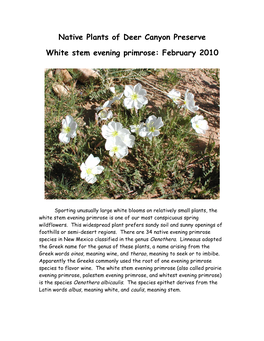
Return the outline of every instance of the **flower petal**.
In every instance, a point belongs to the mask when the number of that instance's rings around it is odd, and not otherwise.
[[[97,180],[97,178],[92,174],[88,174],[90,175],[87,175],[85,179],[88,183],[92,184],[96,182]]]
[[[99,157],[95,157],[91,154],[86,161],[86,167],[89,168],[93,169],[95,167],[100,163],[100,159]]]
[[[161,133],[160,132],[159,130],[156,130],[153,132],[153,136],[157,136]]]
[[[139,93],[142,89],[142,85],[139,83],[137,83],[134,87],[134,92]]]
[[[161,117],[158,117],[155,123],[155,128],[159,129],[160,128],[164,125],[164,124]]]
[[[104,168],[103,166],[97,166],[92,169],[93,174],[101,174],[103,172]]]
[[[69,134],[64,133],[60,133],[59,136],[60,143],[61,142],[66,144],[69,143],[70,139],[71,138],[67,135]]]
[[[103,125],[101,130],[102,132],[102,136],[106,139],[112,136],[112,129],[108,128],[110,127],[106,125]]]
[[[134,106],[134,102],[131,98],[127,97],[123,100],[125,101],[123,102],[125,107],[128,109],[132,109]]]
[[[130,85],[126,85],[125,87],[124,94],[127,98],[128,97],[132,95],[134,91],[133,87]]]

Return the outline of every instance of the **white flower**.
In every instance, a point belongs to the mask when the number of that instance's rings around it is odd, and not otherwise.
[[[101,110],[99,114],[98,113],[98,118],[99,116],[101,120],[105,120],[110,119],[113,117],[113,114],[111,110],[107,111],[108,110]]]
[[[208,130],[209,127],[207,122],[202,115],[197,115],[191,119],[191,123],[194,130],[199,134],[205,134],[206,130]]]
[[[131,125],[130,128],[131,128],[131,132],[136,132],[139,136],[143,137],[147,137],[146,136],[148,132],[147,128],[144,123],[140,123],[139,125]]]
[[[148,130],[146,126],[143,126],[139,131],[139,133],[138,131],[139,136],[144,137],[146,137],[148,133]]]
[[[144,123],[141,123],[137,125],[130,125],[131,132],[135,132],[136,133],[140,136],[142,136],[142,132],[146,130],[145,125],[144,127]],[[144,136],[146,136],[145,134]]]
[[[142,129],[144,127],[144,123],[140,123],[139,125],[130,125],[131,132],[135,132],[138,133],[140,129]]]
[[[105,110],[107,108],[111,108],[111,105],[117,100],[121,99],[121,98],[123,95],[123,93],[119,94],[121,95],[116,96],[112,99],[111,100],[107,100],[103,105],[98,107],[95,109],[97,112],[101,110]],[[109,89],[111,90],[111,91],[115,93],[114,87],[113,87]]]
[[[109,99],[108,101],[107,101],[102,105],[104,106],[100,106],[95,109],[97,112],[101,110],[103,110],[107,108],[110,108],[112,103]]]
[[[104,169],[104,167],[97,165],[101,162],[100,161],[99,157],[94,157],[93,154],[90,154],[86,161],[80,166],[81,172],[81,178],[88,182],[89,183],[94,183],[97,181],[96,174],[101,174]]]
[[[135,140],[135,136],[129,133],[131,132],[127,129],[125,128],[124,127],[123,134],[120,135],[121,140],[128,146],[126,147],[132,148],[134,146]]]
[[[116,101],[117,100],[121,99],[123,95],[123,93],[120,94],[114,97],[111,101],[112,103]],[[112,93],[115,94],[116,94],[116,92],[115,87],[111,87],[109,88]]]
[[[181,93],[178,91],[174,89],[173,89],[168,93],[168,97],[172,99],[175,104],[179,104],[180,102]]]
[[[62,120],[62,129],[60,135],[59,133],[59,138],[60,142],[67,144],[70,140],[70,138],[74,138],[76,135],[77,124],[72,117],[73,116],[67,115],[65,119]]]
[[[103,125],[102,128],[102,134],[105,139],[114,138],[112,137],[120,136],[127,133],[127,129],[123,128],[122,124],[118,122],[111,121],[108,125]]]
[[[157,118],[153,115],[149,116],[146,121],[146,125],[145,129],[142,129],[141,134],[140,136],[145,137],[145,136],[152,140],[152,137],[158,136],[160,133],[159,129],[163,126],[162,118],[161,117]]]
[[[121,123],[112,121],[107,125],[103,125],[102,128],[102,134],[105,139],[112,139],[118,136],[126,146],[132,148],[134,144],[135,140],[135,138],[130,132],[128,129],[124,128],[123,127]]]
[[[112,156],[116,155],[117,158],[122,158],[128,155],[128,149],[127,145],[123,142],[119,136],[115,136],[114,138],[107,139],[106,142],[105,147],[109,152],[110,156]]]
[[[112,103],[116,101],[116,100],[120,100],[122,97],[124,93],[123,93],[119,94],[119,95],[114,97],[111,101]]]
[[[197,106],[195,106],[194,96],[191,92],[190,94],[188,89],[187,88],[185,95],[184,105],[181,107],[186,108],[190,111],[194,113],[195,113],[195,111],[199,110],[199,107]]]
[[[126,98],[124,100],[124,104],[127,109],[133,109],[131,108],[139,109],[144,105],[148,103],[148,101],[146,97],[145,97],[147,93],[146,90],[142,89],[142,87],[140,83],[139,83],[134,86],[134,87],[130,85],[126,85],[125,87],[124,94]]]

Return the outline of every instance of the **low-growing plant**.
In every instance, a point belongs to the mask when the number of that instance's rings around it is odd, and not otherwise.
[[[59,79],[50,76],[47,71],[45,77],[45,199],[52,199],[177,199],[219,199],[219,149],[211,138],[207,139],[205,148],[201,149],[197,148],[197,140],[210,128],[205,117],[197,112],[201,110],[195,103],[193,94],[186,89],[185,96],[175,89],[180,81],[177,70],[166,72],[162,70],[163,78],[159,76],[159,82],[154,84],[146,80],[149,75],[154,76],[158,75],[160,70],[142,69],[95,69],[99,77],[84,84],[78,84],[70,89],[68,96],[57,96],[53,90],[53,83]],[[153,90],[150,107],[147,92],[142,84],[151,85]],[[161,104],[155,105],[155,91],[164,98]],[[78,80],[78,74],[72,69],[68,69],[74,82]],[[87,103],[91,104],[87,110]],[[171,87],[168,92],[168,83]]]

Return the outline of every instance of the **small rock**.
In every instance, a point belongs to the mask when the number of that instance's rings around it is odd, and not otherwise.
[[[62,96],[68,96],[69,94],[68,90],[62,85],[61,85],[57,83],[55,83],[55,85],[54,83],[52,87],[53,89],[53,90],[57,96],[61,97]]]
[[[97,78],[98,76],[98,75],[94,70],[90,69],[74,69],[74,71],[79,73],[80,75],[78,79],[80,82],[84,83],[90,80],[88,79],[90,78]]]
[[[49,72],[47,74],[48,77],[52,79],[53,78],[53,74],[52,70],[48,69],[45,69],[45,74],[48,70]]]
[[[55,74],[59,76],[65,84],[70,84],[72,80],[72,77],[69,72],[65,69],[56,69],[56,70]]]

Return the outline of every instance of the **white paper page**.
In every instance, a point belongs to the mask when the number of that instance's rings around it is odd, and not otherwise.
[[[263,113],[261,102],[263,72],[262,67],[262,27],[260,2],[249,4],[232,2],[215,4],[209,1],[181,3],[165,2],[156,4],[140,2],[126,3],[120,1],[103,3],[47,1],[41,4],[28,1],[5,5],[2,24],[3,41],[2,96],[4,127],[1,137],[3,154],[1,174],[3,190],[1,266],[2,270],[1,281],[2,340],[61,340],[126,341],[187,340],[263,340],[262,316],[263,296],[262,246],[263,224],[261,216],[262,192],[262,139]],[[167,68],[177,69],[220,68],[221,110],[221,145],[220,200],[83,200],[44,200],[44,71],[46,69],[87,68]],[[55,208],[87,209],[91,207],[113,209],[118,208],[150,209],[183,208],[213,208],[218,210],[216,221],[222,224],[221,236],[223,240],[220,247],[221,253],[222,278],[218,286],[196,286],[174,293],[74,293],[39,292],[39,215],[54,215]],[[73,56],[72,51],[112,50],[121,52],[121,57]],[[161,52],[165,50],[196,50],[195,56],[175,57]],[[206,40],[185,41],[173,39],[174,34],[205,36]],[[155,51],[156,55],[150,57],[124,56],[124,51]],[[152,41],[145,37],[149,35],[170,36],[170,41]],[[47,49],[69,51],[69,55],[47,56]],[[59,34],[83,36],[83,40],[59,40]],[[86,39],[87,34],[108,36],[108,40],[100,41]],[[219,55],[205,56],[199,55],[201,49],[218,50]],[[124,34],[142,38],[125,41]]]

